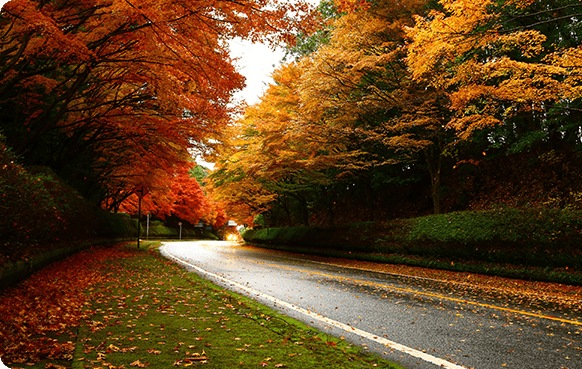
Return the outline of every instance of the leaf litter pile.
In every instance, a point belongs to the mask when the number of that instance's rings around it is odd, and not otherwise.
[[[3,321],[0,327],[0,355],[4,364],[12,368],[157,368],[200,366],[211,368],[251,367],[294,368],[360,368],[371,367],[394,368],[399,367],[335,338],[325,335],[246,298],[221,289],[159,257],[155,248],[145,251],[120,244],[111,248],[92,248],[42,270],[18,285],[2,291],[0,313]]]

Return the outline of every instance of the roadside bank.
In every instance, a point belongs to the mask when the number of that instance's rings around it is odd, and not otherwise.
[[[565,210],[537,208],[527,209],[500,208],[495,210],[450,213],[416,218],[347,224],[324,227],[310,226],[252,229],[245,229],[240,233],[247,244],[283,251],[377,263],[404,265],[459,272],[464,272],[541,282],[560,283],[582,286],[582,212]]]

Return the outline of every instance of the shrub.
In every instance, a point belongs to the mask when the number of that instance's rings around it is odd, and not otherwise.
[[[1,252],[6,255],[11,255],[17,253],[25,253],[25,246],[89,238],[96,226],[96,221],[94,215],[94,208],[70,187],[60,181],[50,169],[42,167],[25,168],[16,162],[16,158],[4,144],[0,138],[0,220],[0,238]]]
[[[122,214],[112,214],[95,206],[82,198],[76,191],[59,179],[53,171],[45,167],[24,167],[18,163],[17,159],[3,141],[0,134],[0,220],[0,253],[6,257],[21,258],[42,249],[50,248],[55,244],[63,244],[99,238],[124,238],[133,237],[136,233],[137,222]]]
[[[443,244],[470,245],[474,246],[493,245],[506,247],[526,244],[531,248],[540,247],[546,248],[551,245],[564,244],[573,245],[579,243],[581,238],[582,222],[582,212],[578,211],[542,208],[523,209],[505,208],[495,209],[497,210],[461,212],[428,216],[409,220],[409,231],[406,240],[412,242],[427,242]]]
[[[116,239],[137,237],[137,220],[131,218],[127,213],[119,213],[115,214],[102,209],[97,209],[96,211],[98,219],[97,228],[93,231],[96,238]]]
[[[369,253],[391,254],[440,260],[446,265],[452,260],[543,267],[567,267],[582,271],[582,211],[539,208],[524,209],[500,208],[487,211],[459,212],[383,222],[360,223],[331,228],[301,227],[246,230],[242,233],[243,238],[249,242],[276,245],[283,245],[290,248],[305,248],[317,252],[330,250]]]
[[[178,235],[178,230],[165,226],[162,221],[155,220],[150,221],[149,233],[149,237],[158,238],[178,238],[179,234]],[[143,232],[142,234],[145,235],[145,228],[142,228]],[[184,236],[184,231],[183,234]]]

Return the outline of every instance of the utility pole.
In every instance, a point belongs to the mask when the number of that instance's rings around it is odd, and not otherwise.
[[[141,204],[142,198],[140,195],[138,205],[138,215],[137,240],[137,247],[139,250],[140,246],[140,230],[141,212]]]
[[[140,228],[141,214],[141,201],[142,199],[149,191],[144,185],[140,184],[134,188],[132,192],[136,194],[137,195],[139,199],[138,206],[138,217],[137,238],[137,247],[139,250],[140,246],[140,232],[141,226]]]

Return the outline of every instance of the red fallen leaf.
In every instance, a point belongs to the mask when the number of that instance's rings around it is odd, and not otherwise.
[[[88,318],[87,305],[85,292],[93,286],[115,278],[101,273],[102,267],[108,260],[127,258],[132,254],[119,248],[108,249],[101,248],[79,253],[72,257],[53,264],[37,273],[22,283],[4,290],[0,297],[3,303],[0,307],[0,316],[6,319],[0,327],[0,346],[5,348],[2,359],[12,363],[37,362],[43,359],[66,359],[71,356],[73,348],[66,343],[46,339],[46,332],[62,332],[72,327],[78,326],[81,320]],[[92,327],[100,330],[102,322]]]

